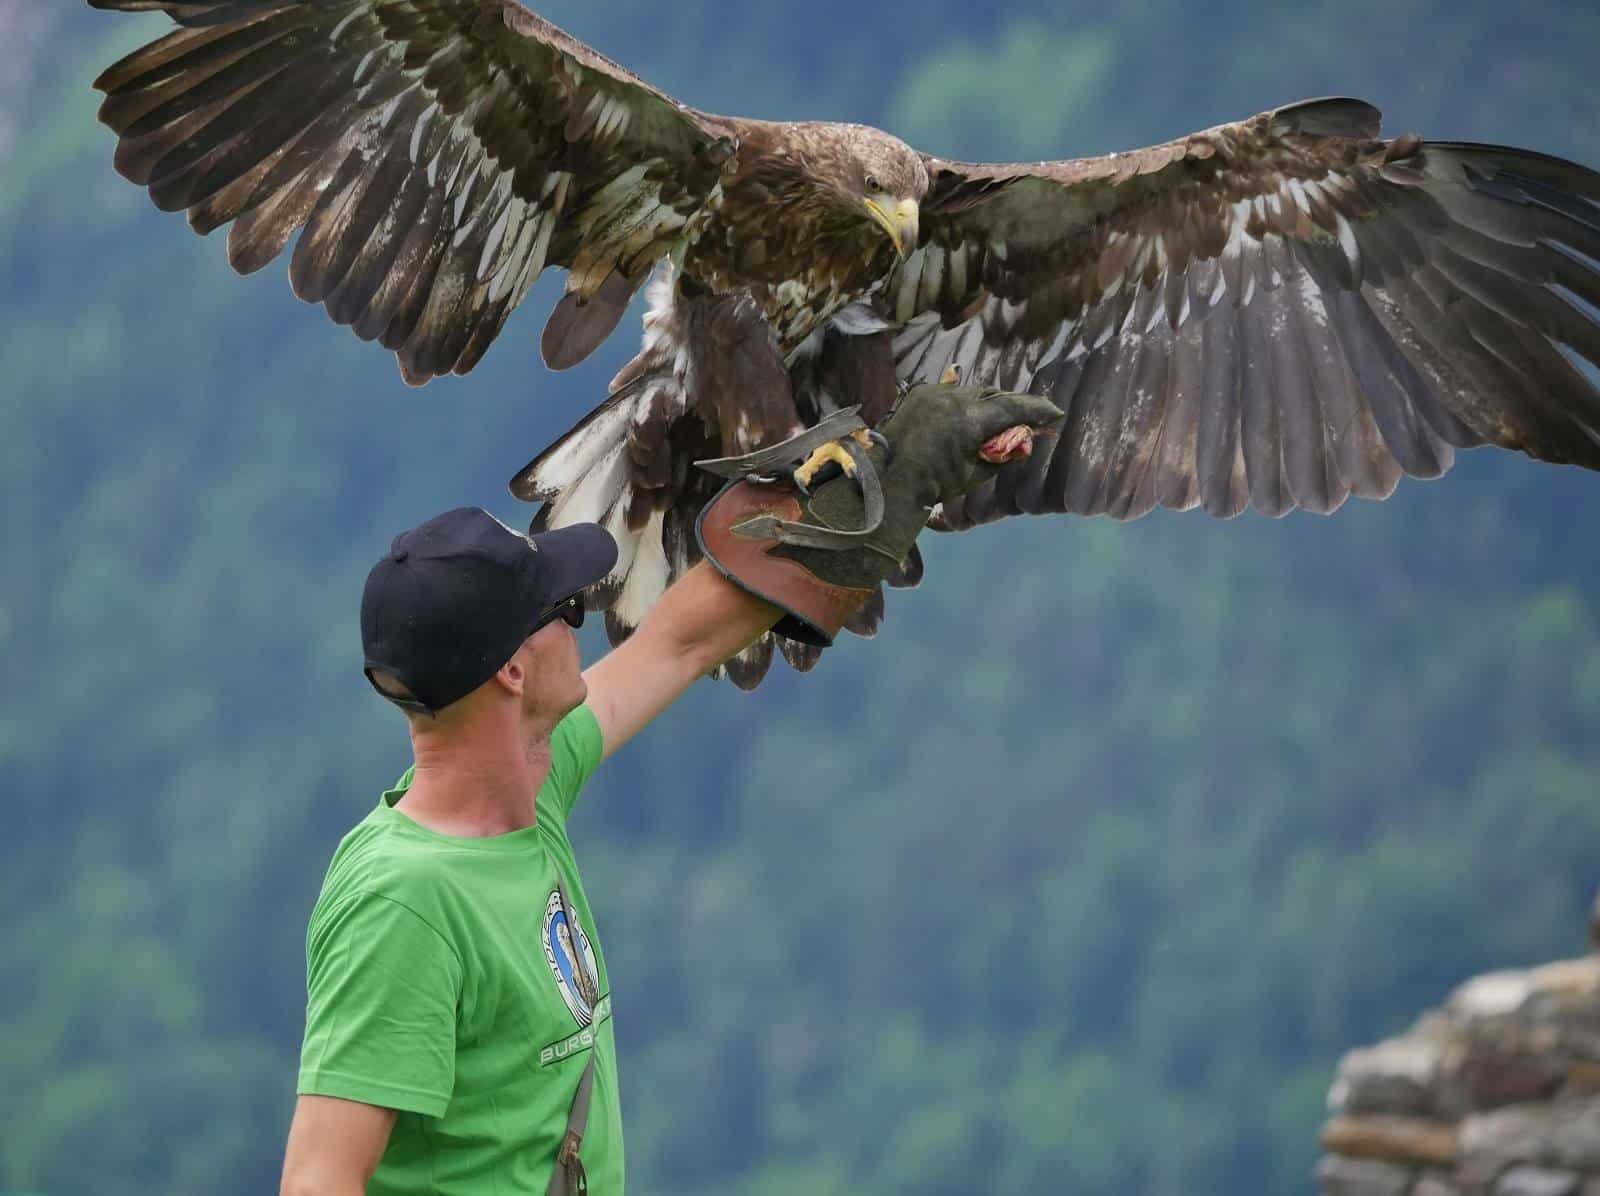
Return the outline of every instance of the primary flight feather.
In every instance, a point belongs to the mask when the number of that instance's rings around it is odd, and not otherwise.
[[[299,234],[289,267],[295,293],[396,354],[408,383],[472,369],[545,267],[567,269],[567,293],[546,322],[541,350],[553,369],[580,362],[612,332],[632,296],[655,274],[643,345],[600,406],[512,481],[519,497],[545,501],[540,523],[603,522],[622,545],[617,569],[590,599],[620,636],[697,554],[692,523],[715,483],[688,463],[763,448],[847,404],[880,421],[906,385],[947,378],[1049,395],[1066,414],[1058,435],[955,506],[935,513],[935,526],[959,529],[1011,514],[1057,511],[1135,518],[1158,506],[1212,513],[1334,511],[1350,496],[1385,498],[1403,474],[1434,478],[1450,467],[1454,449],[1490,443],[1546,460],[1600,469],[1600,175],[1560,159],[1511,148],[1380,138],[1378,111],[1354,99],[1312,100],[1133,153],[1039,164],[971,165],[930,157],[866,125],[767,122],[707,114],[681,105],[511,0],[89,0],[96,8],[166,11],[181,28],[105,71],[102,119],[120,136],[116,167],[204,234],[230,223],[229,260],[243,273],[266,266]],[[729,665],[741,685],[758,683],[777,647],[797,667],[810,667],[816,650],[768,638]],[[869,634],[883,613],[881,594],[854,621]],[[914,557],[894,582],[914,584],[922,566]]]

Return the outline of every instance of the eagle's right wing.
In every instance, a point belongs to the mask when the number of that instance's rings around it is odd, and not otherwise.
[[[545,330],[545,357],[557,369],[579,361],[610,333],[632,293],[718,188],[721,165],[733,149],[733,124],[687,109],[511,0],[89,0],[98,9],[167,12],[182,28],[111,66],[96,83],[107,94],[100,116],[121,138],[115,164],[167,211],[185,210],[202,235],[230,222],[229,261],[244,274],[263,268],[304,228],[291,261],[291,282],[301,299],[323,303],[334,320],[396,352],[408,383],[473,368],[545,266],[569,268],[568,293]]]

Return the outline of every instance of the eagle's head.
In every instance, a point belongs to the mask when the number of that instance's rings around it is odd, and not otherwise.
[[[928,190],[929,176],[921,156],[908,145],[891,135],[871,127],[850,125],[842,128],[849,150],[846,188],[871,219],[883,229],[902,260],[918,249],[919,237],[920,202]]]

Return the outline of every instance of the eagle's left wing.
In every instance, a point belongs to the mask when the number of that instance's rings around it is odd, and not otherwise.
[[[932,382],[954,364],[964,381],[1049,394],[1067,414],[1058,439],[1040,439],[1035,454],[943,513],[943,525],[959,528],[1011,514],[1057,511],[1136,518],[1158,505],[1233,517],[1249,505],[1274,516],[1296,507],[1330,513],[1350,496],[1387,497],[1402,474],[1434,478],[1451,466],[1454,448],[1490,443],[1549,460],[1600,468],[1600,391],[1583,361],[1600,367],[1600,175],[1570,163],[1515,148],[1379,139],[1379,112],[1358,100],[1309,101],[1151,149],[1097,159],[1014,166],[975,166],[930,159],[932,187],[923,207],[923,246],[891,278],[880,300],[902,327],[894,345],[901,379]]]

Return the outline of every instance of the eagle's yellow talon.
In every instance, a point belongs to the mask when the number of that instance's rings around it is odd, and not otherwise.
[[[839,465],[844,474],[849,477],[854,477],[856,472],[855,462],[848,453],[838,442],[834,441],[825,444],[814,450],[806,460],[794,470],[793,478],[804,487],[810,487],[814,478],[829,462]],[[859,437],[860,433],[851,433]]]

